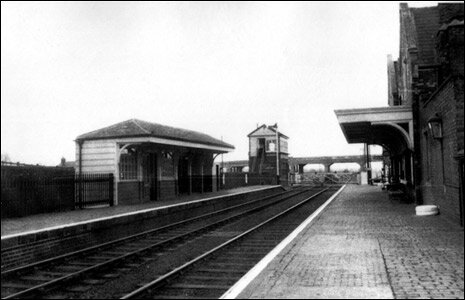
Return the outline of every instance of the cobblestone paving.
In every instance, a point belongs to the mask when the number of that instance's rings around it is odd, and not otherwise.
[[[449,223],[443,215],[423,217],[415,216],[414,205],[389,200],[386,193],[377,187],[349,185],[323,212],[318,219],[299,235],[295,242],[287,247],[239,296],[239,298],[403,298],[433,298],[437,299],[464,298],[464,232],[458,225]]]

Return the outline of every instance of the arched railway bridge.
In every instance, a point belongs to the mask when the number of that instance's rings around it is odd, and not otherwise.
[[[345,156],[324,156],[302,157],[289,157],[289,165],[290,171],[294,173],[298,173],[302,174],[304,166],[308,164],[322,164],[324,167],[324,172],[329,172],[332,164],[339,163],[356,163],[363,167],[366,163],[366,155],[347,155]],[[231,172],[238,173],[242,172],[243,168],[248,166],[248,160],[238,160],[236,161],[227,161],[219,164],[225,168],[227,172]],[[383,155],[369,155],[370,162],[383,162]]]
[[[305,165],[310,164],[320,164],[324,166],[324,172],[329,172],[332,164],[339,163],[356,163],[363,167],[366,163],[366,155],[348,155],[346,156],[326,156],[304,157],[289,157],[289,165],[291,172],[302,174]],[[383,162],[383,155],[370,155],[370,162]]]

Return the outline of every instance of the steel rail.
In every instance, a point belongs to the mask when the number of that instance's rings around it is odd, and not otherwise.
[[[249,210],[239,213],[203,227],[187,232],[147,246],[97,264],[52,280],[32,287],[28,289],[11,294],[4,297],[1,299],[10,299],[19,297],[23,297],[32,293],[39,292],[52,287],[60,283],[66,282],[70,280],[75,279],[84,275],[110,266],[114,264],[121,263],[125,260],[135,256],[140,255],[144,252],[151,250],[155,248],[164,246],[174,242],[185,238],[222,225],[222,224],[230,222],[236,219],[255,212],[283,201],[290,198],[309,191],[305,189],[289,195],[287,195],[283,198]],[[282,196],[287,193],[280,193],[279,196]]]
[[[21,272],[25,272],[29,270],[49,264],[61,261],[91,252],[99,250],[129,241],[133,239],[136,239],[165,230],[182,225],[186,225],[206,218],[213,217],[232,210],[249,205],[275,197],[281,196],[291,191],[285,191],[274,195],[267,196],[259,199],[229,207],[216,211],[199,216],[173,223],[160,227],[111,241],[82,249],[61,255],[22,266],[11,269],[1,272],[2,280],[9,276]]]
[[[123,296],[119,299],[131,299],[139,297],[144,292],[162,285],[166,282],[172,279],[180,274],[187,269],[191,267],[196,263],[201,261],[222,249],[243,238],[249,234],[255,231],[273,221],[292,211],[297,208],[326,191],[330,189],[327,188],[320,191],[306,199],[296,204],[282,212],[255,226],[229,240],[214,248],[208,251],[194,259],[148,283],[134,291]]]

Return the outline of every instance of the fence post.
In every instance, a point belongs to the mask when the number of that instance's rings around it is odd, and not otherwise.
[[[114,177],[113,173],[110,173],[109,176],[109,202],[110,206],[114,206]]]
[[[83,193],[82,188],[83,190],[82,179],[82,173],[79,173],[78,178],[78,205],[79,209],[82,209],[83,207],[82,203],[83,197]]]
[[[21,175],[18,177],[20,178],[19,185],[19,189],[21,197],[19,197],[19,199],[22,203],[22,212],[18,212],[18,215],[22,217],[27,215],[28,210],[27,199],[27,194],[28,186],[26,180],[28,180]]]

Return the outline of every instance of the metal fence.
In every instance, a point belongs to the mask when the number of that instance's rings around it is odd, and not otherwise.
[[[114,206],[114,177],[112,173],[106,174],[86,174],[76,175],[74,182],[75,183],[76,197],[75,196],[76,201],[75,206],[81,208],[97,205],[107,205]]]
[[[220,189],[228,189],[240,187],[244,186],[261,185],[275,185],[277,180],[275,175],[266,174],[248,173],[234,173],[224,173],[220,174]],[[281,179],[279,184],[287,185],[287,179]]]
[[[58,211],[72,210],[78,207],[81,208],[98,204],[113,205],[114,198],[113,195],[114,183],[113,174],[92,174],[74,175],[74,168],[64,168],[2,164],[1,169],[1,218],[19,217],[36,214]]]
[[[339,184],[352,183],[359,183],[358,173],[305,173],[303,174],[296,174],[291,177],[291,184],[294,185],[298,184],[305,185],[312,185],[316,186],[323,185]]]

